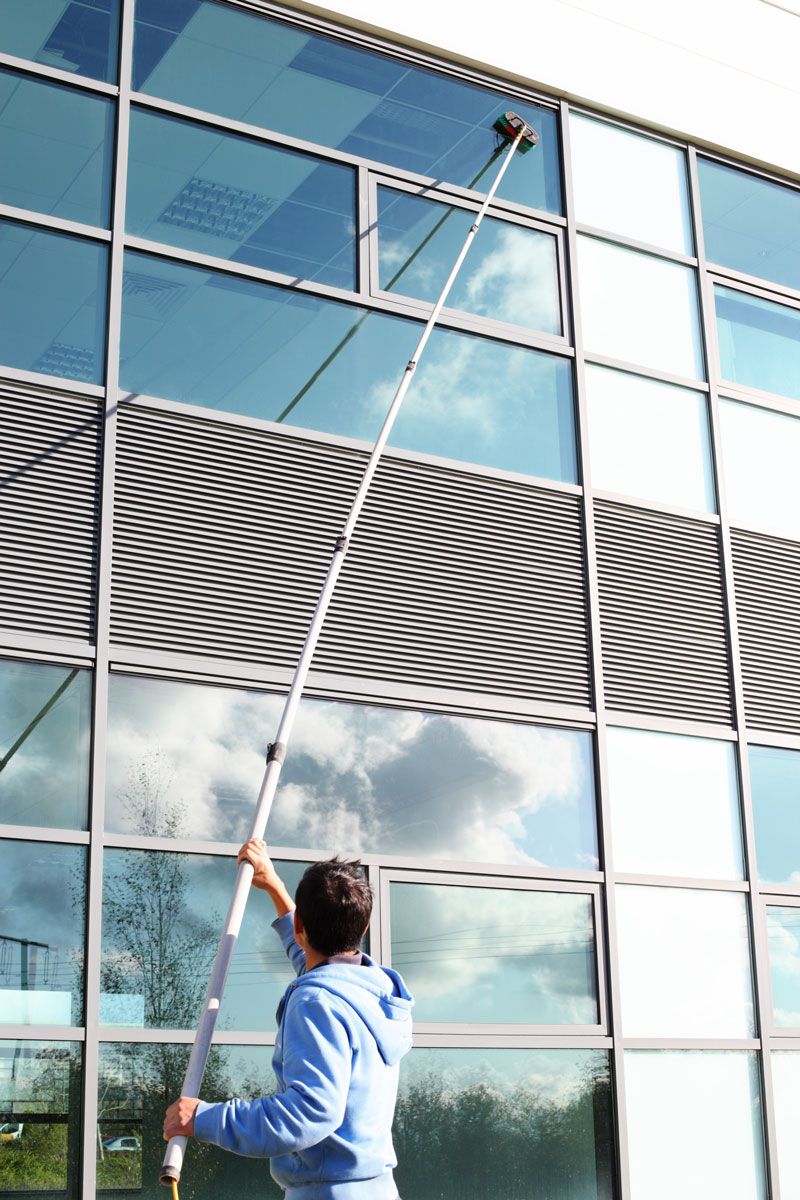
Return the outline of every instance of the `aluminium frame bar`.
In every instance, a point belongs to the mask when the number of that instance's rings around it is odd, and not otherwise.
[[[524,121],[513,140],[509,140],[505,156],[468,233],[404,372],[371,452],[342,533],[336,540],[334,551],[305,640],[279,723],[275,741],[269,747],[266,765],[250,836],[261,839],[265,832],[282,765],[312,658],[347,550],[382,455],[415,371],[462,265],[505,173],[529,128]],[[228,972],[238,937],[254,872],[251,863],[244,862],[239,866],[230,906],[218,947],[204,1004],[183,1083],[182,1095],[195,1096],[199,1091],[208,1058]],[[187,1142],[187,1136],[176,1136],[169,1141],[162,1165],[160,1179],[166,1186],[179,1180]]]

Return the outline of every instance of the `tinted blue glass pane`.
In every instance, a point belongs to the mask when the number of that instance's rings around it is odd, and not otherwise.
[[[116,81],[118,64],[119,0],[4,0],[0,10],[0,49],[8,53],[63,70],[110,82]]]
[[[699,158],[698,162],[706,256],[711,261],[751,275],[765,278],[800,290],[800,191],[715,162]]]
[[[374,439],[404,367],[422,330],[420,324],[311,297],[292,291],[133,253],[126,256],[121,377],[124,389],[237,412],[370,441]],[[416,375],[392,437],[392,445],[551,478],[574,480],[576,470],[570,366],[567,359],[437,329]]]
[[[736,290],[719,287],[715,290],[717,324],[722,378],[742,385],[800,399],[800,310],[768,301]]]
[[[101,383],[104,375],[105,313],[107,248],[103,245],[6,221],[0,221],[0,361],[10,366],[91,383]]]
[[[126,223],[129,233],[277,271],[294,277],[311,278],[352,290],[355,286],[355,186],[351,169],[176,119],[136,110],[132,111]]]
[[[774,1022],[777,1027],[796,1029],[800,1028],[800,907],[771,905],[766,908]]]
[[[767,883],[800,885],[800,751],[768,747],[750,746],[749,757],[759,879]]]
[[[207,0],[139,0],[134,47],[134,83],[135,89],[443,180],[477,188],[497,143],[491,124],[502,111],[515,109],[542,134],[537,151],[515,157],[501,188],[502,195],[523,204],[555,212],[561,211],[557,120],[554,112],[370,52]]]
[[[112,101],[73,89],[31,79],[10,71],[0,70],[0,202],[55,215],[87,224],[107,226],[109,221],[110,174],[113,151],[114,106]]]
[[[556,334],[562,333],[560,313],[556,238],[509,222],[486,218],[448,298],[449,307]],[[380,288],[434,302],[442,289],[476,214],[472,211],[447,207],[435,201],[379,187],[379,238]]]

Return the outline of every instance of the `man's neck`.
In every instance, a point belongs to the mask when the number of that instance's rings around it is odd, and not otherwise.
[[[309,971],[322,964],[328,962],[328,956],[321,954],[309,947],[304,951],[306,959],[306,970]],[[351,952],[346,952],[342,955],[336,955],[335,957],[340,958],[346,956],[361,960],[361,950],[356,950]]]

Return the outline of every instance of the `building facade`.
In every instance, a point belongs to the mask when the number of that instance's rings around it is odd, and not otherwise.
[[[267,835],[291,887],[307,862],[336,852],[361,856],[377,897],[370,952],[402,971],[416,997],[415,1045],[404,1067],[396,1120],[397,1182],[404,1200],[800,1200],[800,258],[800,190],[773,128],[759,145],[756,98],[738,133],[718,97],[690,123],[685,99],[611,75],[606,85],[568,56],[546,77],[547,0],[526,71],[525,38],[473,14],[447,39],[438,9],[428,29],[417,6],[343,4],[339,17],[253,0],[5,0],[0,8],[0,555],[0,1194],[158,1194],[162,1112],[180,1084],[216,941],[280,705],[340,526],[388,402],[498,163],[495,116],[514,108],[540,132],[539,148],[513,161],[420,366],[346,561],[301,711]],[[258,894],[244,918],[203,1096],[257,1095],[270,1091],[275,1006],[289,975]],[[278,1195],[264,1164],[191,1145],[182,1184],[193,1196]],[[791,7],[752,1],[762,19],[798,43]]]

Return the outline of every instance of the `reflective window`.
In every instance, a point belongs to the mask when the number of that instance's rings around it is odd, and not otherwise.
[[[131,393],[150,394],[369,441],[373,441],[423,327],[415,322],[361,310],[284,289],[129,252],[125,261],[121,385]],[[433,335],[392,434],[390,445],[541,477],[575,481],[576,465],[570,360],[438,328]]]
[[[0,1194],[65,1193],[70,1196],[79,1195],[78,1172],[80,1157],[81,1054],[77,1042],[0,1041],[0,1096],[3,1102],[0,1117]]]
[[[86,670],[9,660],[0,662],[0,823],[85,829],[87,819],[89,762],[91,719],[91,673]]]
[[[676,147],[588,117],[570,113],[570,136],[576,219],[581,223],[680,253],[693,254],[693,241],[684,152]]]
[[[355,183],[352,169],[173,118],[133,109],[131,123],[126,225],[129,233],[238,262],[350,289],[355,289]]]
[[[715,290],[717,329],[722,377],[730,382],[800,400],[800,309],[779,304],[736,290],[717,286]]]
[[[82,1017],[84,921],[86,886],[86,856],[85,847],[5,840],[0,841],[0,1006],[5,1024],[80,1025]]]
[[[743,872],[738,784],[733,743],[620,728],[609,728],[607,746],[613,848],[616,871],[701,878],[740,879]],[[692,837],[685,836],[691,827]]]
[[[785,905],[767,905],[766,911],[772,991],[773,1013],[774,1022],[777,1027],[800,1029],[800,907]]]
[[[795,539],[800,538],[800,479],[796,466],[800,458],[800,420],[792,416],[744,404],[720,401],[721,435],[727,504],[731,523]]]
[[[617,920],[619,945],[623,1030],[627,1037],[748,1038],[754,1036],[753,1000],[749,940],[745,896],[739,893],[647,886],[617,885]]]
[[[383,853],[461,860],[535,864],[579,870],[598,868],[591,735],[587,733],[362,705],[303,699],[268,827],[268,840],[275,846],[309,846],[320,856],[335,851],[348,854]],[[110,678],[106,813],[110,830],[169,837],[191,832],[195,838],[240,842],[247,836],[264,765],[264,749],[276,726],[284,700],[272,695],[152,679],[114,676]]]
[[[748,752],[759,879],[764,882],[797,886],[800,890],[800,751],[761,746],[749,746]]]
[[[766,1200],[767,1192],[764,1161],[759,1066],[756,1054],[738,1051],[683,1050],[629,1050],[625,1052],[626,1105],[632,1200],[722,1200]]]
[[[796,1135],[800,1124],[800,1054],[796,1051],[780,1051],[772,1053],[771,1057],[780,1187],[782,1196],[790,1198],[800,1195],[800,1138]]]
[[[0,50],[62,70],[110,82],[116,81],[118,65],[119,0],[3,0],[0,22]]]
[[[584,894],[396,882],[390,885],[391,944],[392,966],[400,971],[415,999],[414,1018],[422,1022],[509,1023],[527,1025],[594,1025],[599,1022],[592,895]]]
[[[534,1196],[556,1200],[613,1200],[613,1178],[610,1074],[607,1053],[599,1050],[416,1048],[403,1060],[393,1136],[398,1162],[395,1178],[401,1196],[421,1198],[462,1197],[466,1200],[522,1200]]]
[[[448,298],[447,307],[554,334],[562,333],[556,239],[552,236],[510,222],[486,218]],[[475,211],[445,206],[423,197],[382,187],[378,188],[379,214],[378,222],[380,286],[383,290],[400,293],[434,303],[443,287],[475,217]]]
[[[101,969],[100,1021],[102,1025],[184,1029],[196,1027],[219,937],[235,880],[235,858],[151,851],[107,850],[104,857],[103,913],[103,949]],[[258,1030],[275,1028],[275,1014],[280,997],[295,975],[271,923],[275,916],[267,895],[256,895],[248,905],[221,1008],[220,1028]],[[306,864],[282,862],[275,863],[290,892],[294,892]],[[152,798],[143,785],[142,806],[148,806]]]
[[[557,121],[555,112],[378,54],[208,0],[138,0],[134,48],[134,89],[428,176],[466,186],[485,187],[481,178],[490,179],[496,143],[493,122],[504,111],[512,108],[541,133],[541,143],[534,152],[516,156],[503,182],[502,195],[522,204],[559,213],[561,207]]]
[[[698,165],[706,257],[709,261],[800,290],[800,241],[797,230],[800,225],[800,191],[700,157]]]
[[[107,250],[104,245],[7,221],[0,221],[0,361],[9,366],[91,383],[101,383],[104,377],[105,313]]]
[[[587,363],[586,369],[587,403],[593,488],[620,493],[662,504],[679,506],[710,512],[716,509],[706,398],[702,393]]]
[[[625,361],[687,378],[700,379],[704,377],[703,355],[699,327],[695,271],[687,267],[593,238],[578,237],[578,259],[584,342],[587,352]]]
[[[165,1107],[179,1095],[191,1047],[177,1044],[150,1045],[131,1043],[109,1043],[100,1045],[98,1096],[97,1188],[103,1196],[130,1196],[133,1191],[144,1200],[157,1200],[165,1194],[158,1180],[165,1149],[162,1132]],[[219,1200],[223,1196],[262,1197],[266,1200],[278,1200],[284,1194],[271,1179],[267,1163],[263,1160],[242,1157],[193,1140],[186,1171],[191,1174],[191,1193],[198,1200]],[[253,1099],[273,1093],[276,1081],[271,1068],[272,1046],[213,1046],[203,1080],[202,1097],[211,1103],[234,1098]]]
[[[0,202],[17,207],[34,210],[93,225],[107,226],[109,221],[110,176],[113,147],[114,107],[112,101],[73,89],[29,78],[10,71],[0,70]]]

